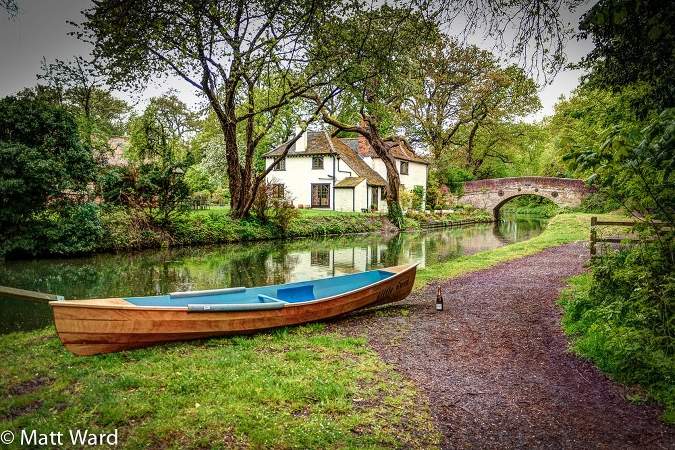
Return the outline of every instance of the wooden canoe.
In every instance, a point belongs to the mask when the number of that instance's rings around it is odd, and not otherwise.
[[[398,301],[408,296],[414,284],[417,264],[413,264],[310,281],[252,288],[235,288],[205,291],[180,292],[161,296],[59,301],[50,302],[58,335],[65,347],[76,355],[93,355],[149,346],[167,342],[206,338],[215,336],[254,333],[263,330],[333,318],[360,309]]]

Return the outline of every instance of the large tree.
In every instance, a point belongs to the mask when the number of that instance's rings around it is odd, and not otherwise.
[[[400,178],[394,158],[390,151],[391,143],[400,139],[396,136],[398,116],[402,104],[411,93],[417,58],[422,48],[437,37],[439,32],[434,22],[426,20],[423,16],[408,9],[394,8],[385,5],[376,9],[362,12],[323,29],[315,38],[322,43],[322,50],[329,54],[344,54],[349,56],[336,67],[324,75],[330,80],[328,89],[339,91],[343,108],[339,111],[331,111],[326,104],[321,110],[323,120],[338,131],[356,133],[365,138],[376,154],[385,164],[387,175],[386,198],[389,218],[395,226],[401,228],[403,219],[399,199]],[[315,93],[312,97],[319,107],[324,96]],[[322,62],[325,58],[319,51],[318,55]],[[350,69],[341,72],[345,66]]]
[[[257,189],[267,173],[255,173],[254,157],[258,148],[277,121],[279,111],[318,82],[315,72],[306,71],[311,31],[334,19],[346,6],[341,2],[322,0],[238,0],[231,2],[212,0],[182,0],[171,2],[156,0],[102,0],[85,12],[78,36],[91,42],[101,67],[113,83],[143,86],[154,76],[170,74],[177,76],[205,96],[217,120],[223,137],[231,199],[231,212],[234,217],[243,217],[249,213]],[[298,117],[297,122],[308,123],[313,117]],[[265,90],[269,95],[263,98],[256,94]],[[265,88],[275,85],[275,90]]]

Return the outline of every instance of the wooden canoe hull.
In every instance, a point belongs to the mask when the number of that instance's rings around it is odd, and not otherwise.
[[[416,275],[416,265],[381,269],[395,273],[391,277],[368,286],[331,298],[296,304],[291,303],[279,309],[254,311],[218,312],[194,313],[182,308],[137,307],[120,298],[108,299],[51,302],[57,334],[66,348],[77,355],[92,355],[150,346],[166,342],[199,339],[217,336],[253,333],[264,330],[334,318],[359,309],[400,301],[410,294]]]

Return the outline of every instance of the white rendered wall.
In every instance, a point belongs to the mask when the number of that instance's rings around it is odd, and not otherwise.
[[[422,186],[426,197],[427,181],[427,165],[415,162],[408,162],[408,174],[399,174],[401,185],[405,187],[405,190],[412,191],[415,186]],[[372,168],[384,178],[387,179],[386,171],[386,167],[380,158],[374,158]],[[396,159],[396,167],[400,172],[400,166],[401,160]],[[386,201],[385,203],[385,211],[386,209]]]
[[[338,211],[346,211],[353,212],[354,189],[350,188],[335,188],[335,209]]]
[[[266,180],[272,183],[282,183],[287,191],[289,191],[293,199],[293,203],[296,207],[300,205],[307,207],[311,206],[311,184],[330,184],[330,203],[329,208],[333,207],[333,156],[321,156],[324,161],[324,169],[312,170],[312,157],[309,155],[306,156],[299,156],[287,157],[285,160],[286,166],[286,170],[282,171],[273,170],[267,175]],[[266,166],[269,167],[275,159],[266,157]]]

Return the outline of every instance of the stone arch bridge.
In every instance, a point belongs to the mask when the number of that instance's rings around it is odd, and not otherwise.
[[[458,199],[458,203],[468,204],[492,212],[495,219],[499,219],[499,211],[502,206],[513,198],[524,195],[537,195],[548,199],[562,207],[572,207],[579,206],[581,201],[593,191],[582,180],[550,177],[514,177],[510,178],[489,179],[465,182],[463,193]]]

